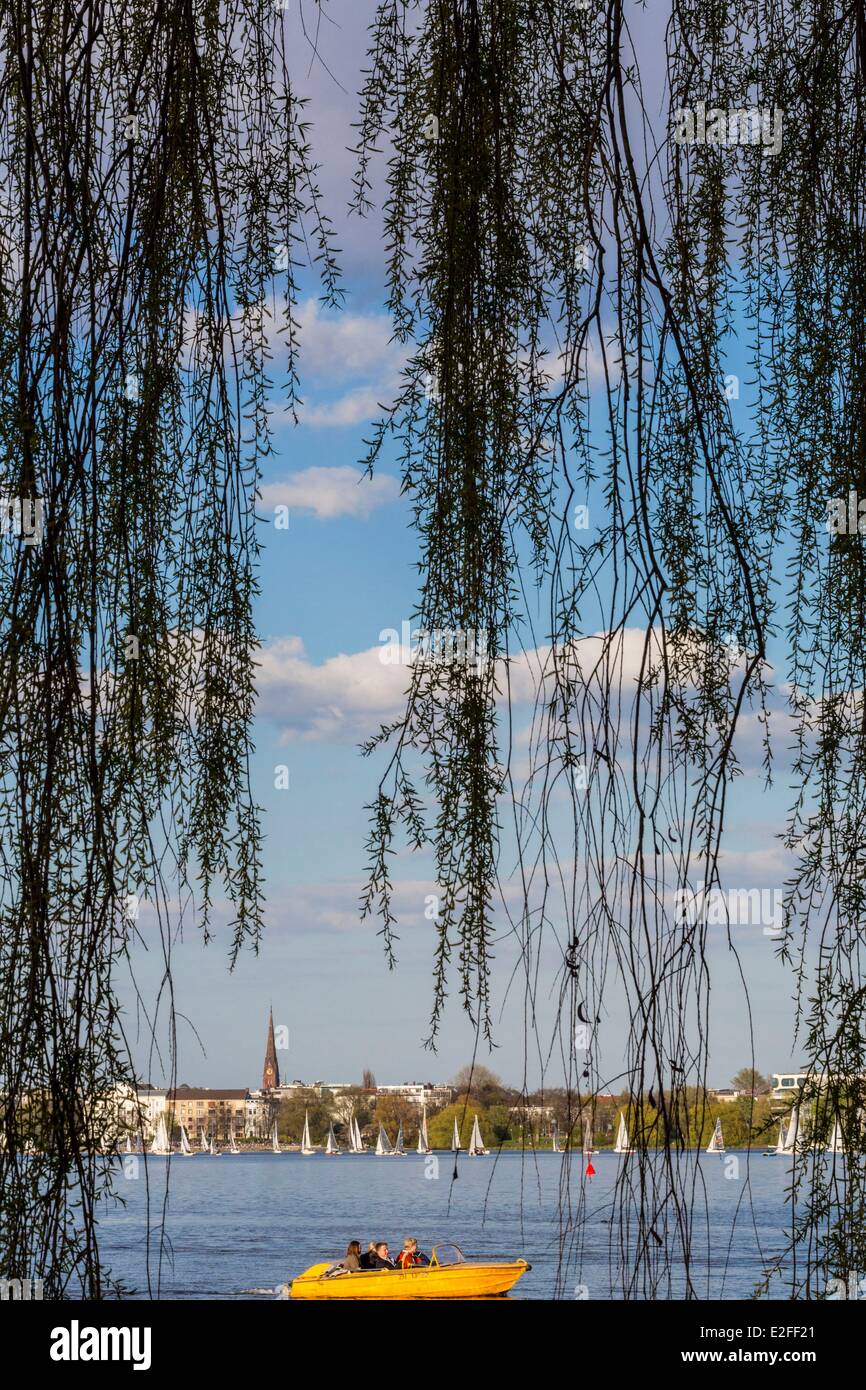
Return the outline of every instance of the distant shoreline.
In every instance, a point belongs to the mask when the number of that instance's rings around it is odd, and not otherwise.
[[[549,1154],[586,1158],[607,1154],[622,1158],[641,1152],[636,1147],[620,1155],[611,1145],[593,1149],[591,1155],[586,1154],[577,1146],[554,1151],[550,1146],[530,1146],[512,1142],[490,1148],[484,1156],[494,1158],[501,1153],[521,1153],[526,1155]],[[777,1151],[769,1145],[731,1146],[717,1153],[707,1153],[705,1145],[694,1145],[681,1148],[672,1148],[671,1152],[695,1153],[702,1152],[708,1157],[722,1156],[726,1153],[746,1153],[775,1156]],[[335,1156],[406,1157],[454,1156],[454,1148],[433,1148],[429,1154],[419,1153],[414,1147],[406,1149],[403,1154],[377,1155],[374,1148],[370,1147],[358,1154],[341,1148]],[[122,1149],[94,1152],[94,1156],[117,1157],[121,1158],[136,1157],[161,1158],[170,1155],[150,1153],[149,1147],[144,1150],[133,1150],[129,1153]],[[239,1144],[239,1153],[275,1153],[270,1142]],[[302,1152],[301,1145],[281,1142],[281,1154]],[[324,1145],[316,1145],[308,1156],[326,1156]],[[189,1157],[207,1157],[214,1156],[195,1147]],[[664,1152],[664,1146],[655,1145],[646,1147],[645,1153]],[[182,1150],[173,1146],[170,1157],[184,1157]],[[218,1157],[224,1154],[232,1156],[228,1148],[218,1149]],[[458,1152],[458,1156],[469,1157],[467,1149],[462,1147]],[[28,1156],[40,1156],[39,1152]],[[789,1157],[793,1155],[785,1154],[780,1156]]]

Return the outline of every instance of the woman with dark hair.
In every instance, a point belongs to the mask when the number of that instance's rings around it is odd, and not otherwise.
[[[345,1273],[358,1271],[362,1266],[360,1251],[360,1241],[350,1241],[347,1247],[346,1254],[342,1260],[331,1265],[324,1273],[323,1277],[329,1278],[339,1276]]]

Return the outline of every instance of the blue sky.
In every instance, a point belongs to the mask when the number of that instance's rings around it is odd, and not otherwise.
[[[356,907],[364,876],[365,805],[375,793],[379,764],[360,758],[357,743],[398,711],[406,672],[378,661],[379,633],[409,618],[414,607],[416,547],[394,457],[386,456],[374,482],[358,479],[365,435],[381,401],[390,399],[399,377],[403,351],[392,341],[383,303],[383,258],[376,217],[364,223],[343,216],[352,167],[351,130],[372,0],[330,6],[340,25],[324,28],[323,48],[336,82],[297,44],[298,88],[310,95],[314,145],[326,158],[321,187],[338,226],[347,295],[343,314],[321,308],[312,277],[301,304],[302,423],[278,425],[274,456],[262,487],[262,593],[256,614],[263,643],[254,771],[256,794],[266,813],[267,931],[259,956],[245,955],[229,976],[224,938],[205,950],[193,929],[172,950],[178,1029],[177,1080],[199,1085],[254,1086],[260,1080],[268,1007],[289,1030],[290,1048],[279,1059],[284,1076],[359,1081],[363,1067],[371,1065],[380,1082],[449,1078],[473,1054],[473,1029],[456,1005],[449,1005],[436,1056],[424,1048],[431,999],[432,927],[423,917],[424,896],[433,890],[427,862],[399,857],[400,968],[389,973],[375,923],[360,923]],[[763,796],[758,769],[752,767],[732,795],[727,867],[730,883],[780,887],[786,869],[774,835],[782,826],[785,792]],[[751,927],[736,937],[752,994],[757,1066],[767,1070],[791,1066],[791,982],[767,938]],[[710,948],[713,977],[710,1080],[722,1086],[749,1059],[745,1010],[735,964],[720,934]],[[542,1068],[526,1050],[520,984],[507,991],[518,955],[505,935],[496,951],[494,994],[497,1052],[478,1056],[512,1083],[538,1084]],[[622,1000],[610,993],[600,1036],[612,1077],[619,1068],[625,1013]],[[538,1028],[546,1049],[554,1025],[551,993],[560,961],[553,955],[541,975]],[[137,983],[146,1002],[156,996],[162,952],[138,950],[134,958]],[[158,1084],[169,1073],[135,1049],[139,1070]],[[289,530],[274,529],[274,508],[284,502],[291,509]],[[290,789],[275,790],[274,768],[289,767]],[[529,705],[518,706],[518,729],[529,725]],[[561,1085],[562,1074],[552,1065],[546,1081]],[[147,942],[147,909],[140,925]]]

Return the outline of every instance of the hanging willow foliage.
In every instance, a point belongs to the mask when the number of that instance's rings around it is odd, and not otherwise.
[[[260,827],[249,783],[250,724],[254,699],[255,495],[262,461],[271,449],[266,400],[275,385],[295,404],[297,256],[318,261],[327,300],[338,299],[337,273],[303,117],[288,80],[282,14],[269,0],[83,3],[12,0],[0,7],[0,167],[2,171],[0,324],[2,501],[0,718],[2,898],[0,902],[0,1270],[5,1278],[42,1278],[46,1298],[71,1290],[97,1297],[105,1288],[94,1217],[109,1188],[108,1163],[97,1156],[111,1134],[110,1088],[134,1079],[114,983],[134,936],[166,956],[165,991],[170,1000],[169,954],[181,904],[194,895],[203,937],[208,938],[215,893],[231,907],[231,962],[261,929]],[[288,345],[288,380],[270,382],[268,341]]]
[[[526,974],[529,1023],[543,950],[561,958],[560,1037],[574,1113],[613,1079],[592,1039],[606,990],[628,999],[628,1126],[638,1154],[620,1170],[611,1240],[612,1288],[621,1297],[702,1296],[711,1285],[700,1159],[679,1151],[704,1118],[710,973],[706,914],[691,920],[674,906],[698,879],[716,890],[731,781],[741,771],[736,738],[748,715],[771,773],[770,705],[795,758],[788,846],[795,858],[780,949],[800,1004],[798,1050],[827,1083],[814,1093],[814,1136],[839,1113],[849,1162],[841,1206],[839,1165],[798,1156],[792,1184],[792,1251],[783,1260],[788,1292],[814,1296],[865,1263],[859,1108],[864,1039],[860,952],[866,810],[862,539],[825,533],[829,500],[866,492],[864,205],[866,14],[861,0],[673,0],[655,32],[663,81],[646,97],[647,25],[636,53],[623,0],[384,0],[377,8],[360,122],[355,207],[370,210],[370,162],[387,143],[389,294],[395,327],[412,351],[403,392],[370,441],[371,465],[389,435],[398,438],[420,541],[420,627],[465,634],[489,660],[467,661],[464,649],[413,665],[405,715],[367,746],[389,749],[373,815],[366,909],[380,912],[389,950],[394,936],[388,858],[401,825],[413,847],[433,846],[441,896],[432,1035],[436,1034],[454,966],[469,1013],[489,1035],[489,975],[505,818],[513,815],[522,911],[512,918]],[[534,669],[537,693],[528,779],[512,781],[508,686],[521,661]],[[582,1189],[564,1180],[564,1282],[584,1240]],[[533,565],[550,622],[537,633],[524,580]],[[572,507],[592,496],[592,531],[575,532]],[[725,362],[735,348],[742,367],[739,399]]]

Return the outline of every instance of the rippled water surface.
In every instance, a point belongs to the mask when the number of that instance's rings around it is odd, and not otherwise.
[[[105,1208],[101,1221],[103,1248],[113,1273],[143,1297],[158,1296],[171,1299],[274,1298],[273,1290],[319,1260],[340,1258],[349,1239],[385,1239],[397,1250],[406,1234],[415,1235],[427,1252],[438,1241],[456,1241],[468,1256],[525,1257],[533,1267],[510,1296],[522,1299],[575,1298],[605,1299],[621,1296],[610,1197],[621,1163],[638,1163],[605,1152],[593,1157],[596,1176],[586,1181],[582,1156],[509,1153],[477,1159],[460,1156],[457,1181],[452,1181],[453,1154],[377,1159],[371,1155],[328,1157],[262,1153],[171,1159],[165,1225],[169,1246],[159,1268],[158,1231],[165,1194],[167,1160],[138,1160],[138,1176],[125,1176],[118,1162],[117,1188],[126,1208]],[[786,1193],[791,1174],[789,1161],[744,1154],[701,1158],[696,1190],[692,1277],[700,1296],[748,1298],[784,1245],[784,1232],[790,1224]],[[564,1234],[562,1209],[569,1200],[580,1229],[570,1236]],[[681,1296],[682,1272],[675,1255],[673,1296]],[[151,1294],[146,1286],[149,1205]],[[563,1241],[572,1251],[566,1265],[559,1259]]]

